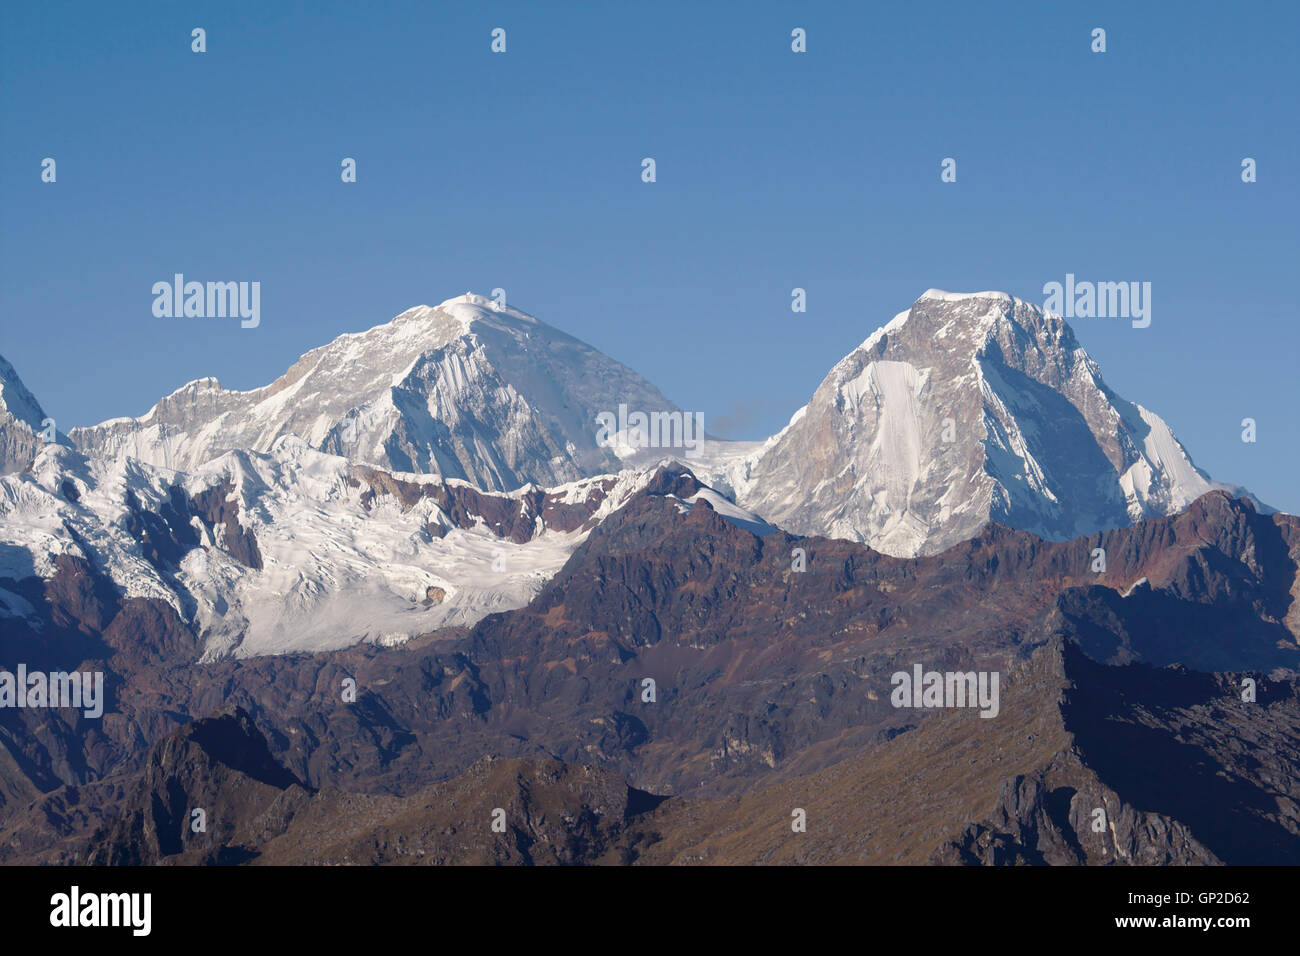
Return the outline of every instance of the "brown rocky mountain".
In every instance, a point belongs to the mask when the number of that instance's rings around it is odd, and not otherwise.
[[[937,711],[910,731],[812,774],[794,776],[722,798],[658,798],[629,787],[611,770],[544,759],[481,759],[463,774],[405,796],[348,793],[332,788],[310,793],[273,764],[264,740],[241,711],[198,722],[161,742],[127,796],[117,823],[90,838],[87,860],[100,863],[445,864],[1140,864],[1300,863],[1300,803],[1300,766],[1294,745],[1300,732],[1300,683],[1265,681],[1257,702],[1242,702],[1234,679],[1173,668],[1099,665],[1070,643],[1055,637],[1009,673],[1002,720],[984,720],[971,711]],[[184,832],[189,811],[204,807],[210,825],[205,833]],[[806,831],[791,829],[792,813],[805,813]]]
[[[49,668],[103,667],[110,698],[102,721],[58,711],[0,710],[0,819],[7,859],[67,860],[100,828],[97,861],[308,859],[384,862],[410,858],[392,847],[417,833],[430,858],[456,862],[745,861],[768,845],[768,858],[877,862],[1098,862],[1109,859],[1084,840],[1080,814],[1102,806],[1128,859],[1243,862],[1286,858],[1295,828],[1295,670],[1300,519],[1259,513],[1249,503],[1214,491],[1178,515],[1059,544],[995,525],[939,556],[894,559],[852,542],[749,533],[700,501],[683,511],[699,484],[685,469],[665,468],[644,491],[598,526],[530,606],[404,644],[193,665],[194,639],[162,602],[119,599],[90,566],[67,560],[52,580],[7,582],[45,610],[39,657]],[[892,707],[890,675],[918,664],[937,671],[1001,671],[1006,677],[999,715]],[[235,705],[257,726],[282,777],[223,761],[189,728],[160,751],[154,746],[192,721]],[[231,792],[240,802],[208,818],[215,843],[167,853],[181,808]],[[478,831],[489,791],[511,825],[529,821],[512,857]],[[0,646],[7,667],[21,646],[31,667],[32,636],[7,632]],[[946,779],[951,798],[928,816],[916,812]],[[541,800],[537,813],[517,801],[499,772]],[[595,807],[580,838],[565,829],[584,801]],[[1259,704],[1237,704],[1246,672],[1259,683]],[[808,809],[808,833],[789,833],[791,807]],[[673,797],[653,813],[642,813],[638,792]],[[397,820],[376,849],[367,821]],[[1219,808],[1223,830],[1194,806],[1198,795]],[[152,794],[185,792],[158,817]],[[890,795],[907,781],[929,781],[908,800]],[[923,830],[899,838],[905,812]],[[1158,766],[1168,784],[1146,781],[1143,769]],[[771,826],[770,845],[744,832]],[[357,682],[355,702],[343,697],[345,678]],[[1096,548],[1105,550],[1106,571],[1094,571]],[[325,839],[345,830],[362,843]],[[963,763],[942,768],[955,747]],[[846,799],[838,811],[814,800]],[[817,826],[842,814],[833,833]]]
[[[150,865],[174,856],[186,862],[219,864],[238,863],[257,853],[254,848],[285,829],[306,792],[295,777],[274,761],[248,715],[237,709],[215,718],[197,721],[166,737],[154,747],[142,772],[127,793],[122,811],[92,845],[88,862],[105,865]]]
[[[1294,748],[1300,725],[1297,682],[1269,683],[1256,703],[1243,703],[1235,678],[1139,665],[1112,667],[1091,662],[1071,643],[1054,639],[1009,673],[1000,717],[989,721],[963,710],[934,711],[916,729],[824,770],[738,795],[699,803],[673,800],[647,823],[664,837],[640,857],[646,863],[1077,864],[1228,864],[1300,862],[1300,765]],[[807,811],[807,833],[792,833],[789,819],[793,807]]]

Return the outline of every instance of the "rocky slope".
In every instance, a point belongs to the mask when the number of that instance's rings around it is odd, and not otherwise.
[[[333,788],[309,793],[272,760],[265,742],[241,711],[201,721],[159,743],[139,779],[124,789],[117,821],[84,839],[89,863],[447,864],[682,864],[1212,865],[1224,863],[1296,864],[1300,859],[1300,758],[1300,683],[1266,681],[1257,702],[1243,703],[1234,678],[1138,665],[1112,667],[1089,661],[1074,645],[1057,638],[1008,671],[1002,719],[984,720],[972,711],[935,711],[910,730],[815,773],[762,784],[725,799],[661,798],[629,787],[613,771],[550,760],[480,760],[456,778],[406,796],[356,794]],[[201,834],[185,827],[195,808],[204,808],[209,827]],[[790,823],[801,811],[807,825],[797,832]]]
[[[42,436],[47,417],[36,398],[26,387],[11,364],[0,356],[0,475],[22,471],[29,466],[45,443]],[[59,441],[67,440],[56,434]]]
[[[236,708],[217,717],[197,721],[158,741],[134,785],[125,793],[120,810],[110,825],[94,834],[86,862],[92,865],[155,865],[170,858],[182,863],[211,864],[238,864],[258,854],[257,846],[284,830],[308,794],[293,776],[275,762],[266,748],[265,741],[245,712]]]
[[[111,792],[96,794],[111,803],[111,821],[88,833],[84,821],[69,843],[82,846],[75,861],[95,865],[226,865],[252,862],[281,865],[483,864],[516,865],[631,862],[641,838],[636,821],[661,801],[631,788],[609,771],[551,761],[481,760],[459,777],[403,797],[350,793],[332,788],[310,792],[272,758],[265,739],[245,712],[235,707],[219,715],[197,721],[159,741],[141,773]],[[48,850],[40,848],[38,859],[48,860]]]
[[[1199,865],[1258,863],[1293,865],[1300,860],[1300,766],[1295,745],[1300,727],[1300,683],[1268,683],[1256,703],[1243,703],[1236,677],[1140,666],[1110,667],[1091,662],[1071,643],[1053,639],[1008,673],[1002,717],[985,721],[969,710],[935,711],[912,730],[825,770],[718,801],[671,800],[644,824],[660,838],[639,855],[639,862],[693,864]],[[794,807],[806,811],[807,832],[795,834],[789,825]]]

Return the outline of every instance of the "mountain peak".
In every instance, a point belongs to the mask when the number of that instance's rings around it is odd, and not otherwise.
[[[1049,338],[1060,338],[1063,322],[1056,317],[1046,315],[1034,305],[1003,292],[953,293],[929,288],[906,310],[897,314],[887,323],[875,331],[832,371],[832,376],[844,366],[852,366],[852,375],[860,371],[853,360],[858,353],[879,354],[890,351],[890,342],[902,335],[922,348],[937,350],[947,354],[960,353],[969,357],[984,349],[999,321],[1008,321],[1017,325],[1037,340],[1047,331]]]
[[[0,355],[0,414],[8,414],[18,421],[25,423],[34,431],[40,431],[45,414],[36,398],[27,388],[12,365]]]
[[[1014,297],[1005,292],[995,291],[987,291],[975,293],[954,293],[932,288],[927,290],[917,299],[917,303],[926,300],[930,300],[954,302],[972,299],[994,299],[1010,303],[1016,301]]]
[[[499,304],[497,299],[467,291],[465,294],[448,299],[435,308],[440,311],[458,318],[468,325],[478,322],[486,322],[500,321],[501,317],[507,317],[535,324],[539,321],[529,314],[507,304]]]
[[[771,443],[755,464],[741,504],[790,531],[852,538],[895,556],[934,553],[970,537],[991,519],[1057,541],[1177,511],[1213,487],[1159,416],[1114,394],[1063,318],[1002,292],[960,294],[931,289],[837,364],[816,391],[804,414]]]
[[[233,449],[267,452],[282,435],[295,434],[315,450],[398,471],[433,474],[469,481],[487,490],[508,491],[528,483],[550,486],[620,469],[617,456],[597,443],[596,415],[625,403],[648,412],[676,410],[670,401],[631,370],[576,339],[518,309],[470,291],[433,307],[421,304],[364,331],[344,334],[305,354],[272,384],[241,392],[222,390],[213,379],[188,384],[160,401],[147,415],[74,430],[71,436],[84,453],[110,458],[133,457],[168,468],[189,472]]]
[[[35,397],[25,385],[12,365],[0,355],[0,474],[21,471],[30,465],[45,443],[41,435],[47,419],[44,411]]]

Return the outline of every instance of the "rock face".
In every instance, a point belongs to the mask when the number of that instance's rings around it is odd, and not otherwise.
[[[636,826],[638,818],[662,801],[630,787],[610,771],[547,760],[481,760],[461,776],[405,797],[358,794],[332,788],[311,793],[271,757],[266,741],[243,710],[236,708],[195,722],[157,742],[135,784],[112,791],[100,787],[95,796],[115,800],[112,822],[92,832],[82,861],[91,865],[227,865],[253,862],[279,865],[484,864],[527,865],[632,862],[643,836]]]
[[[1213,487],[1158,416],[1115,395],[1062,318],[1002,293],[958,295],[931,290],[836,365],[805,406],[754,463],[739,502],[790,531],[848,538],[900,557],[936,553],[975,535],[991,520],[1058,541],[1180,510]]]
[[[458,865],[850,863],[972,865],[1138,865],[1295,864],[1300,861],[1300,760],[1289,743],[1300,730],[1300,685],[1266,681],[1258,701],[1242,702],[1231,677],[1136,665],[1113,667],[1089,661],[1073,644],[1054,638],[1009,668],[1000,717],[986,721],[973,711],[936,711],[915,726],[811,774],[759,777],[743,793],[727,798],[660,797],[632,788],[611,770],[548,759],[481,759],[453,778],[404,795],[363,793],[337,785],[310,793],[272,759],[264,740],[241,710],[199,721],[160,741],[134,783],[100,784],[95,797],[118,805],[114,821],[85,840],[89,863],[164,864],[235,863],[355,865],[414,864]],[[3,834],[30,842],[30,820],[21,819]],[[206,810],[207,829],[197,834],[189,825],[195,807]],[[793,807],[803,811],[807,826],[798,834],[789,827]],[[66,796],[45,801],[47,810],[68,808]]]
[[[12,366],[0,356],[0,475],[21,471],[28,467],[45,443],[42,437],[46,416],[38,401],[25,386]],[[65,440],[58,434],[58,440]]]
[[[128,456],[159,466],[190,472],[231,450],[270,451],[279,438],[294,434],[312,448],[390,470],[466,480],[484,490],[510,491],[529,483],[550,486],[618,470],[618,457],[598,444],[597,413],[617,413],[620,402],[647,413],[677,410],[658,390],[626,367],[581,342],[514,308],[495,309],[490,299],[468,293],[435,307],[419,306],[363,333],[345,335],[308,353],[271,385],[247,392],[228,391],[212,378],[191,382],[159,402],[146,416],[71,430],[70,439],[87,455],[111,459]]]
[[[660,798],[628,787],[621,776],[606,769],[545,759],[497,760],[489,757],[479,761],[460,776],[404,798],[321,792],[280,837],[266,844],[257,862],[275,865],[535,865],[624,864],[635,862],[641,844],[650,837],[642,830],[644,815],[662,802]]]
[[[225,864],[244,862],[257,854],[257,846],[284,830],[308,794],[298,781],[270,756],[265,740],[245,711],[235,708],[216,717],[194,722],[158,742],[112,825],[94,835],[86,862],[92,865],[156,865],[162,862]]]
[[[1300,859],[1300,811],[1294,798],[1300,783],[1300,760],[1289,743],[1300,726],[1297,682],[1271,683],[1256,703],[1241,702],[1236,680],[1171,668],[1111,667],[1090,662],[1070,643],[1054,639],[1007,671],[1000,716],[988,721],[967,710],[935,711],[915,728],[816,773],[754,788],[733,799],[697,801],[674,797],[647,820],[646,827],[660,836],[639,858],[644,863],[760,864],[1131,865],[1293,864]],[[794,836],[788,822],[793,806],[806,811],[807,831]]]
[[[971,864],[1286,865],[1300,863],[1300,808],[1293,799],[1300,781],[1300,759],[1287,741],[1300,726],[1296,681],[1268,682],[1254,701],[1242,701],[1240,681],[1229,676],[1141,666],[1107,667],[1090,660],[1068,642],[1045,652],[1060,656],[1063,682],[1058,713],[1070,745],[1030,772],[1005,780],[990,813],[936,850],[934,862]]]

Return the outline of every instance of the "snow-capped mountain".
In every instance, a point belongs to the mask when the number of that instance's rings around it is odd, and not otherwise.
[[[16,585],[33,577],[50,580],[67,571],[69,557],[111,582],[125,599],[151,599],[166,605],[200,640],[204,658],[328,650],[366,641],[393,644],[446,627],[472,624],[487,614],[522,607],[543,587],[598,522],[651,479],[648,471],[585,479],[545,491],[529,485],[510,494],[482,492],[461,481],[385,472],[311,449],[301,439],[286,436],[267,453],[231,451],[187,475],[128,458],[95,459],[58,445],[44,446],[28,473],[0,477],[0,582],[0,620],[18,618],[40,631],[41,617]]]
[[[273,385],[248,392],[227,391],[210,378],[185,386],[140,419],[119,419],[70,433],[81,451],[38,440],[44,413],[10,366],[0,360],[0,435],[12,474],[0,478],[0,582],[0,618],[39,621],[28,580],[54,578],[76,565],[110,580],[123,597],[159,601],[195,633],[209,658],[337,648],[363,640],[393,643],[527,604],[599,522],[652,480],[662,451],[599,446],[595,416],[625,403],[646,411],[675,409],[653,386],[608,357],[516,310],[497,311],[485,298],[469,295],[405,312],[391,322],[309,352]],[[700,454],[681,459],[706,486],[678,506],[688,512],[702,499],[723,518],[762,535],[774,529],[852,539],[898,557],[933,553],[977,535],[990,519],[1058,541],[1178,511],[1217,485],[1198,470],[1160,417],[1115,395],[1062,319],[1000,292],[958,296],[931,290],[839,362],[783,431],[764,442],[705,442]]]
[[[23,470],[29,465],[45,442],[42,436],[46,416],[38,401],[26,387],[11,364],[0,356],[0,475]]]
[[[726,462],[740,503],[787,530],[855,539],[896,557],[935,553],[974,536],[990,520],[1059,540],[1125,525],[1143,517],[1175,513],[1217,485],[1201,472],[1161,418],[1109,390],[1095,365],[1062,318],[1004,293],[954,294],[930,290],[838,363],[785,429],[742,462]]]
[[[306,354],[271,385],[245,392],[227,390],[212,378],[191,382],[160,401],[148,414],[72,430],[69,436],[79,450],[95,458],[131,458],[188,473],[232,450],[269,451],[280,437],[296,435],[313,448],[391,470],[462,479],[488,490],[512,490],[528,483],[551,486],[620,469],[614,451],[598,444],[597,413],[615,411],[622,402],[644,412],[675,411],[675,406],[640,376],[589,346],[516,309],[495,306],[491,299],[468,293],[433,308],[421,305],[363,333],[347,334]]]

